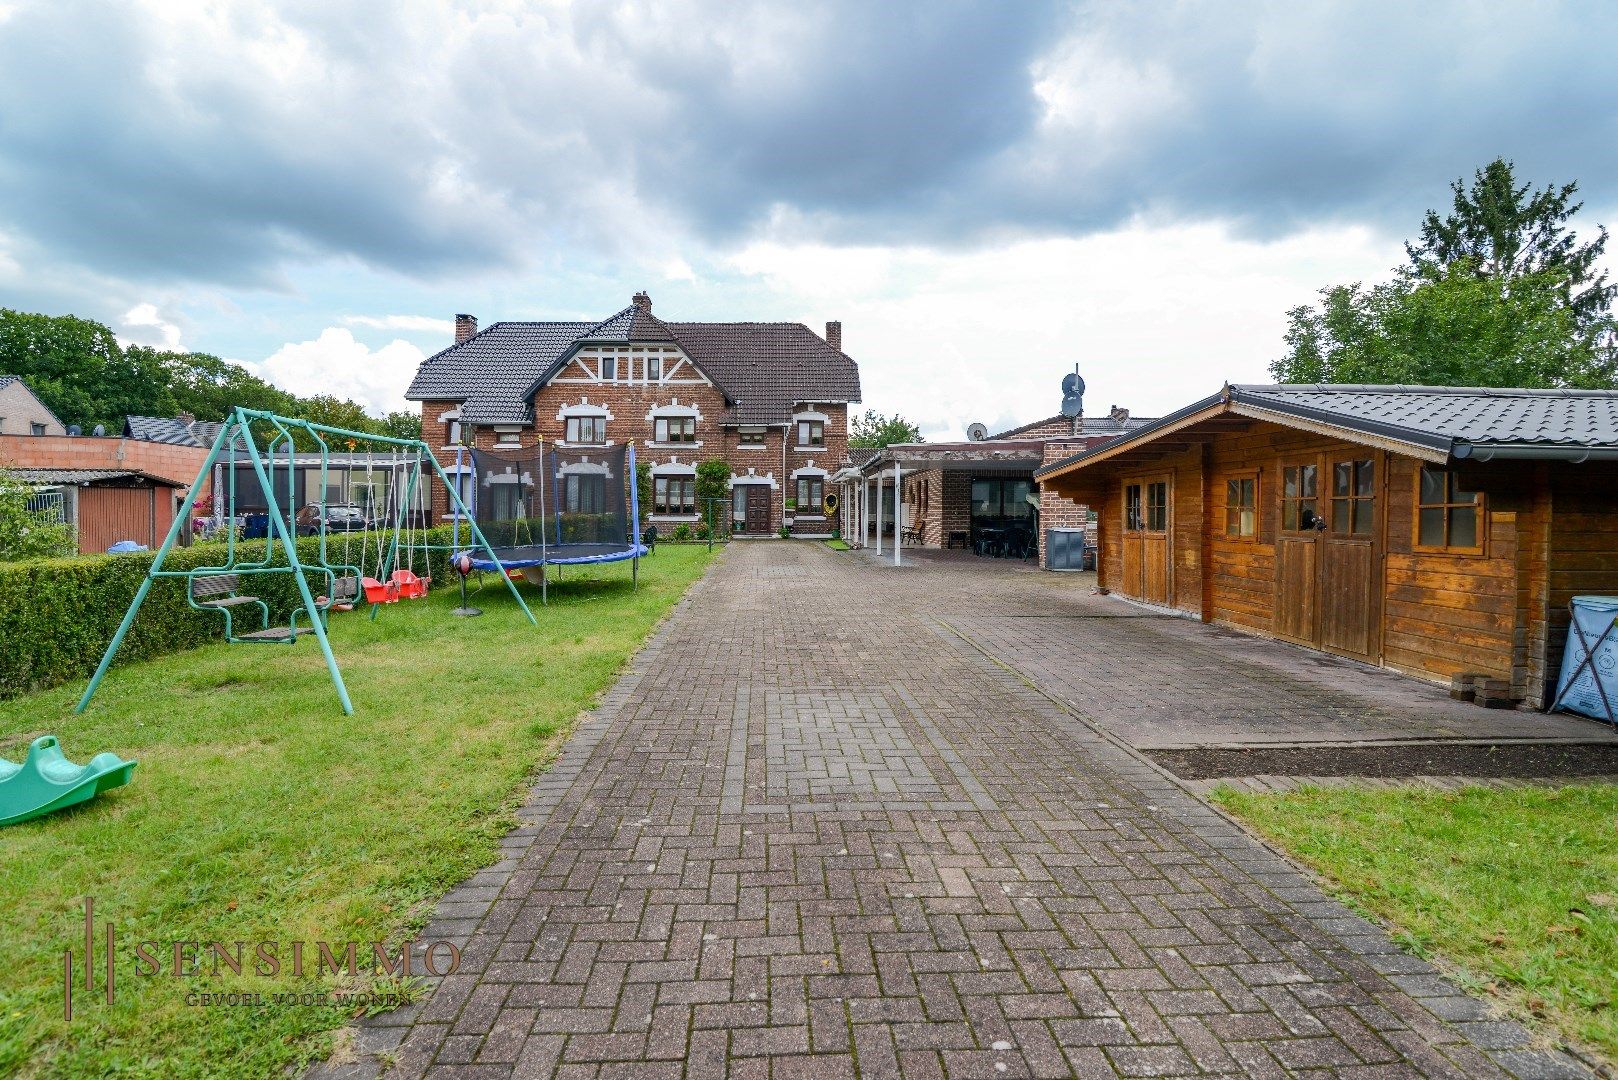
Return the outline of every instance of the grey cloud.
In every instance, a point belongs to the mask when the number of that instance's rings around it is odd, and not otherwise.
[[[289,261],[339,257],[428,279],[529,264],[578,250],[645,257],[648,248],[732,244],[785,215],[800,238],[959,245],[1011,234],[1079,234],[1135,218],[1230,221],[1251,232],[1278,233],[1326,221],[1360,221],[1407,232],[1449,179],[1504,153],[1537,180],[1580,178],[1593,205],[1616,206],[1618,73],[1605,54],[1618,33],[1618,9],[1600,5],[1076,5],[918,2],[745,5],[690,0],[654,5],[444,9],[375,3],[234,9],[202,28],[160,22],[124,6],[34,3],[0,23],[0,232],[103,276],[149,281],[274,286]]]

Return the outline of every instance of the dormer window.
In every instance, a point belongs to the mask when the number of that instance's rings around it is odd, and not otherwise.
[[[797,445],[801,447],[824,447],[824,422],[819,420],[799,420],[797,426],[798,436]]]
[[[659,443],[694,443],[696,439],[695,417],[670,416],[656,418],[654,426],[654,440]]]
[[[604,444],[606,440],[606,418],[599,416],[575,416],[566,419],[565,438],[568,443],[579,444]]]

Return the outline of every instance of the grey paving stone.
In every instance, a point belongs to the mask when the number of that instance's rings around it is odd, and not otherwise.
[[[1178,620],[1114,617],[1119,605],[1090,596],[1073,579],[966,562],[891,569],[805,543],[734,544],[666,622],[532,790],[498,864],[477,873],[440,903],[434,926],[466,940],[466,965],[418,1006],[361,1023],[357,1048],[408,1076],[555,1077],[629,1075],[895,1077],[1256,1075],[1342,1076],[1581,1075],[1573,1058],[1525,1049],[1519,1028],[1472,1009],[1454,987],[1320,891],[1310,879],[1093,725],[1095,718],[1182,730],[1187,721],[1278,732],[1300,718],[1340,735],[1389,725],[1402,707],[1399,686],[1383,680],[1339,690],[1277,669],[1246,645]]]

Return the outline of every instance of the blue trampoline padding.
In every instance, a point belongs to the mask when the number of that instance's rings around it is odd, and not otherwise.
[[[551,545],[542,550],[538,545],[492,549],[499,563],[491,561],[481,551],[468,551],[473,568],[483,571],[496,571],[500,569],[518,569],[543,565],[573,565],[621,561],[647,554],[648,548],[644,545],[578,544]]]

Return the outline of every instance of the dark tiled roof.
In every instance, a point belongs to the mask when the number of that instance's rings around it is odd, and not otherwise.
[[[496,322],[463,343],[446,348],[423,362],[406,394],[407,399],[461,401],[463,420],[481,423],[520,423],[529,420],[527,392],[593,325],[579,322]]]
[[[1079,436],[1118,435],[1152,423],[1157,418],[1147,417],[1128,417],[1120,421],[1109,415],[1081,417]],[[988,436],[992,440],[1022,436],[1055,439],[1072,438],[1069,429],[1056,434],[1032,436],[1024,433],[1068,422],[1069,418],[1060,414]]]
[[[847,452],[848,461],[856,467],[865,465],[880,453],[880,448],[866,447],[850,447]]]
[[[164,444],[197,447],[208,446],[212,442],[205,442],[192,431],[192,426],[180,419],[129,415],[125,419],[123,437]],[[217,435],[217,424],[212,433]]]
[[[558,322],[497,322],[466,341],[437,353],[422,364],[406,395],[411,400],[463,401],[462,420],[479,423],[516,423],[530,420],[529,400],[534,392],[558,372],[577,345],[587,342],[674,342],[732,403],[725,422],[750,424],[785,423],[798,403],[858,401],[860,392],[857,364],[800,323],[665,323],[633,305],[598,323]]]
[[[1232,400],[1305,415],[1312,413],[1362,426],[1371,425],[1396,429],[1388,434],[1436,437],[1446,442],[1471,446],[1526,445],[1574,447],[1618,447],[1618,391],[1595,391],[1442,387],[1291,384],[1274,386],[1240,385],[1230,387]]]
[[[1618,455],[1618,391],[1335,384],[1287,384],[1279,385],[1228,385],[1219,393],[1189,405],[1104,444],[1056,461],[1040,470],[1040,477],[1098,455],[1112,456],[1114,449],[1147,441],[1159,433],[1179,429],[1209,410],[1219,409],[1261,419],[1268,414],[1317,422],[1351,433],[1405,446],[1420,457],[1483,460],[1516,456],[1579,461],[1593,453]]]
[[[733,402],[725,421],[742,424],[785,423],[798,403],[855,402],[861,395],[858,367],[853,360],[800,323],[668,323],[676,341]]]

